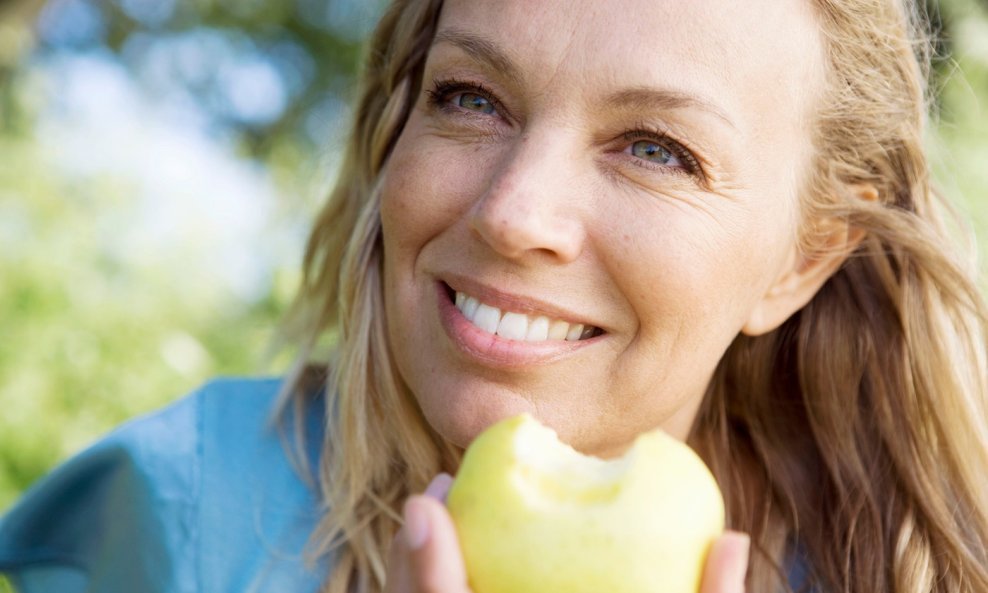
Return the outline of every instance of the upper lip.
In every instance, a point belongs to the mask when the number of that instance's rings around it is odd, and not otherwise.
[[[502,311],[521,313],[536,316],[542,316],[575,324],[595,327],[605,330],[602,326],[564,307],[534,297],[517,295],[499,290],[467,277],[453,274],[444,274],[440,280],[453,290],[475,298],[483,304],[496,307]]]

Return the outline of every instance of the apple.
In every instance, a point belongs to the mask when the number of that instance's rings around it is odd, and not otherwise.
[[[525,413],[497,423],[478,436],[467,450],[447,498],[447,506],[456,527],[473,593],[697,593],[709,547],[724,529],[724,504],[719,488],[705,464],[687,445],[658,430],[639,435],[625,456],[610,461],[584,455],[558,440],[556,433]]]

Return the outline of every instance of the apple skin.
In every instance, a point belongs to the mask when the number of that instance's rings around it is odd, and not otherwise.
[[[556,454],[546,449],[559,448],[570,461],[581,457],[528,415],[524,414],[498,422],[478,436],[468,449],[448,496],[447,506],[455,524],[473,593],[698,593],[708,549],[724,529],[724,500],[711,473],[691,448],[658,430],[640,435],[609,479],[573,483],[571,478],[579,473],[570,472],[567,479],[539,469],[516,452],[515,437],[534,426],[550,436],[535,443],[539,456]],[[590,457],[598,465],[605,463]]]

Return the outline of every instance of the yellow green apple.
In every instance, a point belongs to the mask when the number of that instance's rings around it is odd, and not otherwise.
[[[718,486],[704,463],[688,446],[658,430],[640,435],[625,455],[612,461],[584,455],[558,440],[554,432],[526,414],[504,420],[487,429],[470,444],[447,498],[447,505],[456,527],[473,593],[697,593],[708,549],[724,529],[724,505]]]

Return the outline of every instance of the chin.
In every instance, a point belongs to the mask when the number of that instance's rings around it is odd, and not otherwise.
[[[537,416],[536,408],[531,401],[523,399],[516,394],[496,389],[485,390],[470,390],[470,395],[464,396],[462,390],[457,397],[442,397],[416,398],[428,424],[443,438],[457,447],[465,448],[483,431],[499,421],[524,412]]]

